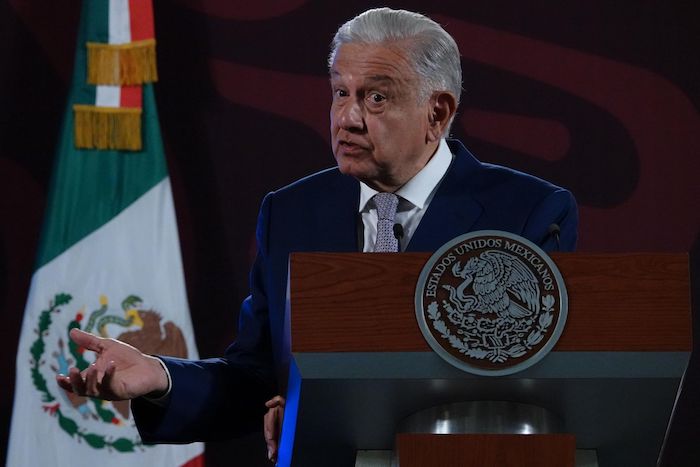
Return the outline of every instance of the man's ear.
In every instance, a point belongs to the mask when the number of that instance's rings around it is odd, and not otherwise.
[[[438,141],[442,136],[456,112],[457,104],[455,96],[451,93],[447,91],[435,91],[428,102],[430,102],[429,115],[429,125],[426,137],[426,142],[431,142]]]

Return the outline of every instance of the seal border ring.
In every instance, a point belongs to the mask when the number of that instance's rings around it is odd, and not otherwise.
[[[444,360],[462,371],[482,376],[504,376],[520,372],[534,365],[543,359],[557,343],[564,329],[568,315],[568,294],[563,277],[551,257],[538,246],[524,237],[508,232],[496,230],[480,230],[471,232],[455,237],[444,244],[430,257],[423,267],[417,281],[414,298],[416,318],[422,334],[432,350]],[[476,367],[454,356],[445,350],[433,335],[426,320],[423,304],[423,294],[429,275],[438,259],[446,252],[464,241],[483,236],[499,236],[520,242],[527,246],[540,255],[550,269],[557,282],[559,290],[559,318],[550,338],[541,348],[528,359],[517,364],[506,368],[491,370]]]

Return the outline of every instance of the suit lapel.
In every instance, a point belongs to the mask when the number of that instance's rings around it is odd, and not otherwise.
[[[330,187],[326,197],[325,208],[322,213],[323,219],[322,223],[326,226],[326,230],[318,233],[322,236],[312,243],[314,249],[319,250],[318,246],[323,246],[323,251],[345,251],[354,252],[358,251],[358,214],[357,209],[359,198],[359,183],[351,177],[340,175],[335,181],[334,186]]]
[[[407,247],[405,251],[434,251],[446,242],[459,235],[469,232],[482,214],[483,208],[479,202],[475,199],[470,188],[470,179],[472,184],[481,169],[481,165],[459,141],[448,141],[450,148],[455,156],[451,165],[439,186],[427,210]]]

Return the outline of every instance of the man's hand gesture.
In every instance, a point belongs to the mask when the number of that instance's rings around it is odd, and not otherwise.
[[[57,375],[56,380],[61,388],[83,396],[95,397],[107,400],[120,400],[131,399],[152,393],[156,396],[165,393],[168,388],[168,378],[159,360],[155,357],[146,355],[130,345],[113,339],[101,338],[77,329],[71,329],[70,334],[71,339],[80,346],[96,353],[96,361],[81,372],[75,367],[71,368],[68,375]]]

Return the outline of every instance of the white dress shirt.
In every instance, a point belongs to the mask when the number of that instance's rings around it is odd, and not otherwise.
[[[453,156],[445,140],[441,139],[437,151],[424,167],[412,178],[395,192],[399,199],[395,222],[403,226],[403,236],[399,242],[399,251],[404,251],[418,226],[434,195],[440,182],[446,173],[452,161]],[[376,240],[377,210],[372,197],[379,192],[361,182],[358,210],[362,220],[362,227],[363,231],[360,237],[363,242],[361,248],[363,252],[373,252]]]

